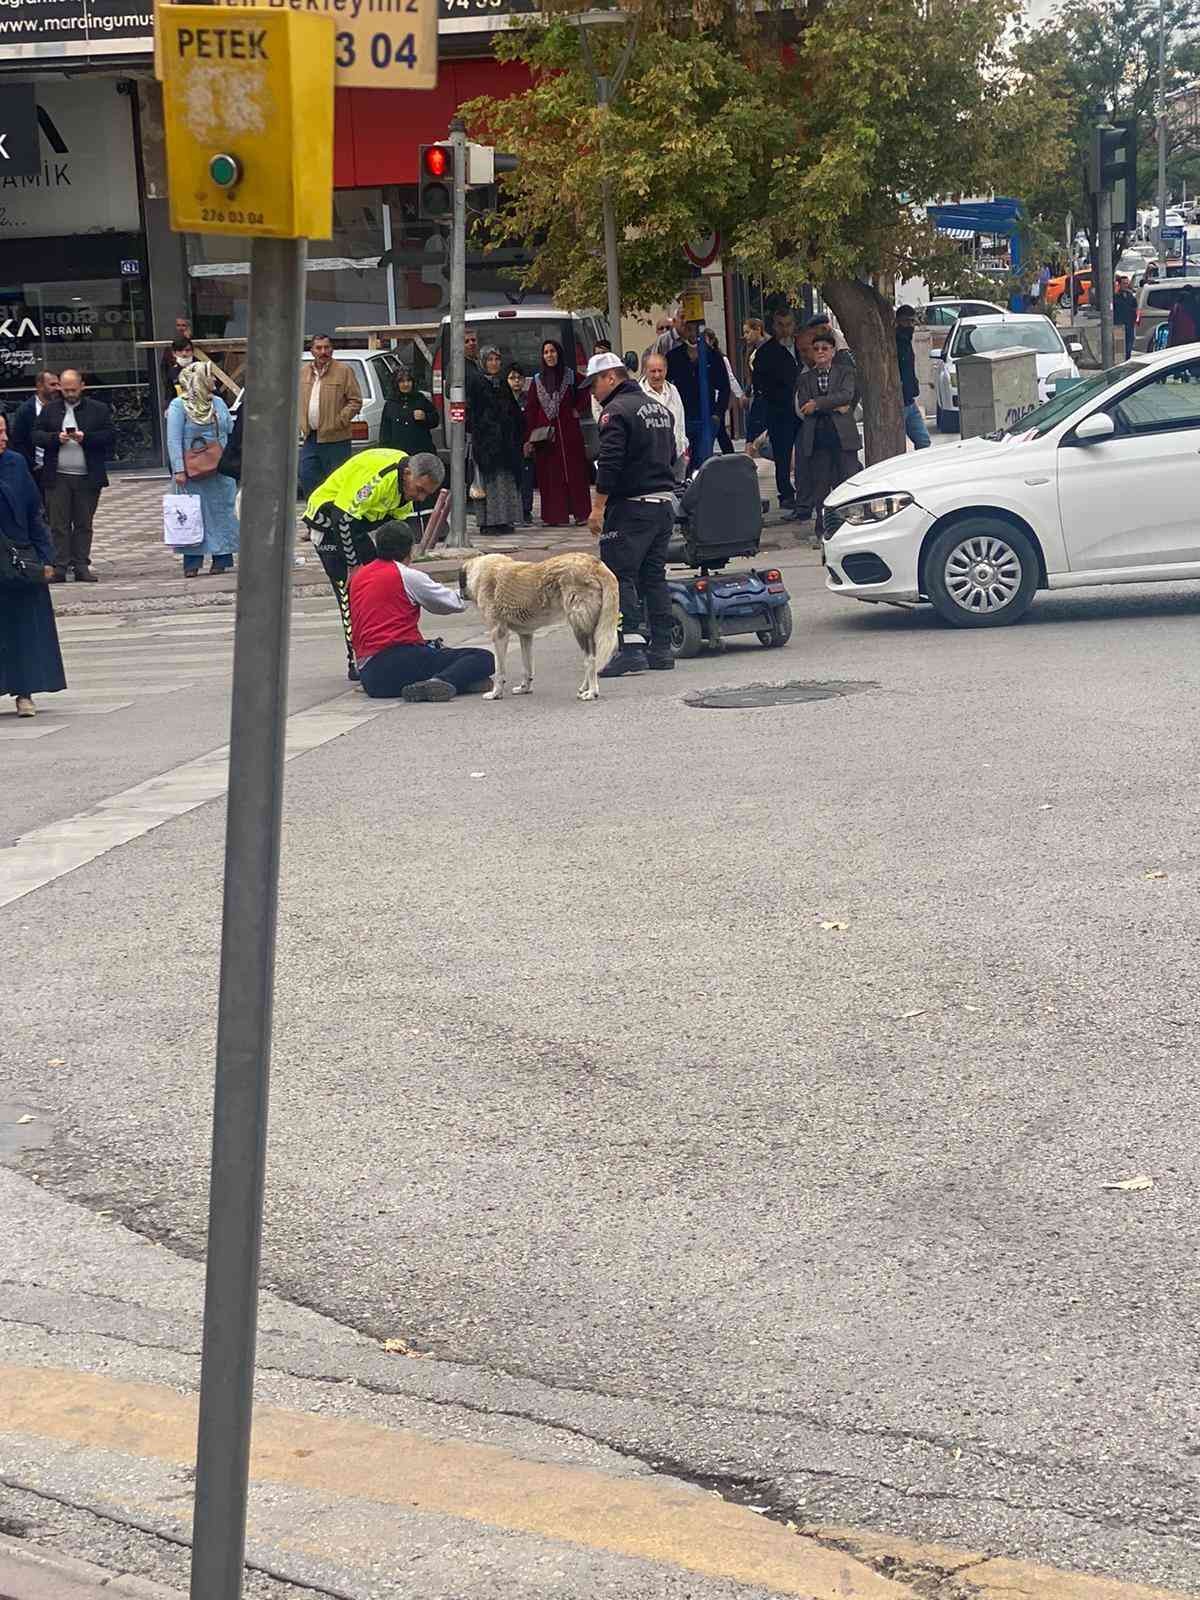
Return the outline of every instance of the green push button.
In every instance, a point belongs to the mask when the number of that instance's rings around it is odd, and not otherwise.
[[[230,189],[236,185],[242,176],[240,164],[234,156],[220,152],[211,158],[209,164],[209,174],[214,184],[221,188]]]

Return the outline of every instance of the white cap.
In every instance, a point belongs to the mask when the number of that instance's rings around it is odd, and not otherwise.
[[[589,360],[585,375],[580,381],[580,386],[585,387],[591,384],[595,377],[604,371],[615,370],[628,371],[622,358],[614,352],[609,351],[593,355]]]

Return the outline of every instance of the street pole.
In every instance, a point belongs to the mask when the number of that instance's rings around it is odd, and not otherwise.
[[[701,319],[698,336],[698,372],[700,395],[700,439],[701,459],[697,468],[713,453],[713,437],[714,433],[711,403],[711,387],[708,374],[710,354],[705,335],[706,323]]]
[[[611,185],[606,179],[602,186],[602,207],[606,276],[609,339],[614,350],[621,354],[621,307],[616,225]],[[608,105],[610,94],[610,80],[605,76],[598,76],[596,80],[597,104],[602,108]]]
[[[1104,369],[1110,369],[1114,364],[1113,301],[1114,296],[1112,250],[1112,191],[1102,183],[1097,195],[1098,229],[1098,255],[1097,288],[1101,335],[1101,364]]]
[[[457,117],[451,121],[449,139],[453,149],[453,197],[450,245],[450,330],[448,427],[451,458],[450,481],[450,521],[447,548],[463,549],[468,547],[467,516],[465,390],[465,353],[464,346],[466,299],[465,270],[466,187],[467,140],[464,121]]]
[[[303,340],[307,240],[254,238],[252,243],[241,543],[238,572],[206,1283],[190,1600],[239,1600],[242,1592],[265,1167],[281,815],[287,707],[287,680],[298,440],[296,371]]]
[[[601,197],[605,260],[609,341],[612,347],[620,353],[621,335],[621,305],[616,223],[610,182],[602,182]],[[638,33],[638,20],[634,17],[612,74],[602,74],[598,71],[586,24],[581,19],[577,23],[583,57],[594,80],[597,107],[603,109],[608,107],[619,91],[631,59]]]
[[[1166,165],[1167,141],[1165,91],[1165,0],[1159,0],[1158,75],[1157,161],[1158,241],[1160,255],[1163,249],[1162,232],[1166,225]],[[1162,272],[1165,278],[1165,261]]]

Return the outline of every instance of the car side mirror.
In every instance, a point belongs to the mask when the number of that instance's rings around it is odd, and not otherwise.
[[[1067,340],[1067,346],[1068,350],[1073,353],[1078,353],[1083,351],[1083,344],[1078,340]]]
[[[1108,413],[1102,411],[1093,414],[1082,420],[1075,429],[1074,438],[1077,443],[1084,444],[1096,442],[1113,437],[1117,429],[1114,420]]]
[[[931,349],[930,354],[930,358],[933,360],[943,360],[945,348],[944,346],[935,350]]]

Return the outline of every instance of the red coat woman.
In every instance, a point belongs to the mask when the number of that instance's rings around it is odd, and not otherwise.
[[[578,389],[573,368],[567,364],[561,344],[547,340],[542,349],[541,365],[529,389],[525,409],[525,452],[533,456],[542,520],[545,525],[565,525],[572,515],[578,524],[587,521],[591,508],[588,467],[580,420],[580,408],[590,406],[588,393]],[[535,431],[550,428],[550,437],[536,443],[531,439]]]

